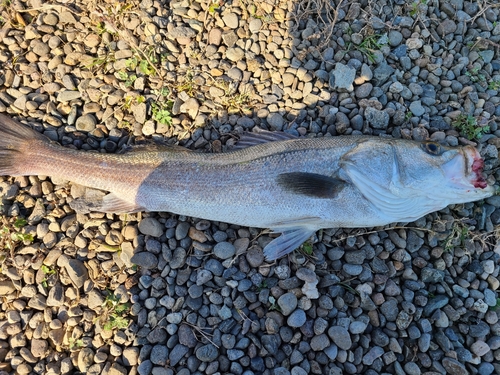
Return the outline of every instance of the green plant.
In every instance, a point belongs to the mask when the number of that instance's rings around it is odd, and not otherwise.
[[[412,17],[416,15],[420,12],[420,9],[421,5],[426,5],[428,0],[419,0],[414,2],[410,5],[410,9],[409,13]]]
[[[171,113],[170,112],[168,106],[169,108],[168,102],[167,104],[161,103],[162,104],[154,103],[155,102],[151,103],[152,111],[152,117],[157,121],[162,124],[171,125],[172,121]]]
[[[301,245],[301,249],[307,256],[311,256],[313,253],[313,246],[311,242],[309,240]]]
[[[500,309],[500,298],[498,298],[497,297],[495,306],[491,306],[490,309],[490,310],[497,311]]]
[[[375,52],[381,50],[379,49],[387,43],[382,41],[382,35],[376,34],[372,34],[370,35],[366,35],[361,43],[357,44],[357,45],[351,42],[348,42],[347,47],[347,52],[353,49],[358,50],[366,56],[370,62],[374,63],[376,60],[375,56]]]
[[[116,296],[112,293],[109,293],[106,297],[102,305],[103,313],[98,319],[103,325],[103,329],[107,331],[126,328],[129,324],[129,319],[124,316],[129,311],[130,307],[128,303],[120,303],[120,296]]]
[[[471,140],[475,139],[479,139],[486,133],[490,131],[490,127],[487,125],[482,126],[478,124],[477,120],[473,115],[460,114],[456,119],[452,121],[452,125],[462,134],[468,139]]]
[[[277,303],[276,299],[274,297],[270,296],[269,295],[269,299],[268,299],[270,303],[269,311],[277,311],[281,312],[281,308],[280,307]]]
[[[268,288],[268,285],[266,280],[263,280],[259,285],[257,288],[258,293],[259,292],[263,290]]]
[[[137,76],[134,74],[129,74],[128,72],[124,71],[119,71],[115,73],[115,76],[122,81],[124,81],[125,88],[126,87],[131,87],[137,79]]]
[[[47,287],[47,281],[50,276],[56,274],[57,272],[53,269],[48,266],[43,264],[41,267],[42,272],[44,272],[45,276],[43,280],[42,279],[42,284],[46,289]]]
[[[76,339],[72,337],[70,337],[68,341],[69,341],[69,347],[70,351],[77,350],[83,347],[84,344],[82,339]]]
[[[208,11],[210,14],[214,14],[220,7],[221,3],[220,5],[219,0],[212,0],[209,6]]]
[[[11,251],[11,254],[15,248],[19,243],[30,244],[34,239],[32,234],[23,232],[22,229],[28,222],[23,218],[8,218],[2,217],[2,222],[3,226],[0,232],[0,249],[6,249]]]
[[[492,90],[496,90],[496,91],[500,90],[500,81],[493,80],[488,83],[488,89]]]
[[[465,224],[465,223],[459,220],[455,220],[452,225],[450,233],[443,242],[442,246],[445,251],[450,251],[453,247],[458,246],[463,246],[465,241],[469,236],[470,232],[468,227]]]
[[[465,72],[465,75],[473,82],[485,82],[486,80],[486,76],[485,78],[484,74],[479,74],[480,68],[479,66],[476,66]]]

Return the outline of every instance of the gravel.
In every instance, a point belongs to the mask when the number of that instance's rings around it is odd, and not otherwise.
[[[312,253],[293,252],[290,256],[268,265],[261,250],[272,238],[260,230],[165,213],[104,214],[75,212],[80,197],[99,198],[101,193],[54,178],[30,177],[0,177],[1,254],[0,373],[69,374],[83,372],[91,374],[258,374],[493,374],[500,373],[500,280],[500,197],[449,207],[408,224],[369,229],[324,229],[313,237]],[[318,2],[322,16],[306,11],[308,2],[203,2],[173,1],[163,4],[149,0],[115,4],[78,0],[69,4],[17,0],[0,9],[0,112],[20,119],[62,145],[91,152],[116,153],[129,145],[150,139],[204,152],[223,152],[234,144],[235,135],[255,127],[309,137],[324,137],[355,134],[421,140],[430,139],[450,146],[475,144],[484,158],[487,178],[499,181],[500,111],[499,7],[493,2],[443,1],[343,1],[336,14],[322,1]],[[482,133],[471,139],[457,123],[463,114]],[[160,121],[167,108],[171,122]]]

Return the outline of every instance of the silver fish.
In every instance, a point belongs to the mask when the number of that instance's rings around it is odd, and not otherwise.
[[[69,149],[52,142],[39,133],[5,116],[0,114],[0,175],[44,175],[72,181],[79,184],[108,191],[97,211],[115,213],[146,211],[161,211],[252,227],[269,228],[282,234],[267,245],[264,250],[267,260],[276,259],[294,250],[321,228],[344,227],[374,227],[396,222],[410,222],[448,205],[484,199],[494,194],[494,189],[482,176],[483,161],[477,150],[470,146],[451,148],[432,142],[423,142],[363,136],[351,136],[312,138],[295,138],[282,133],[246,134],[239,143],[248,147],[220,154],[197,153],[179,147],[137,148],[123,154],[106,154]]]

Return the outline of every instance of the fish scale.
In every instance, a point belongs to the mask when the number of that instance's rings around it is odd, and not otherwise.
[[[142,211],[167,211],[172,213],[252,227],[270,228],[283,234],[265,247],[264,252],[268,260],[276,259],[294,250],[321,228],[342,227],[374,227],[396,222],[408,222],[452,204],[474,201],[491,196],[494,192],[493,185],[488,185],[481,174],[483,162],[477,150],[470,146],[451,148],[432,142],[418,142],[377,137],[359,136],[296,138],[284,133],[254,133],[243,135],[241,141],[247,147],[224,153],[197,153],[178,147],[136,147],[123,154],[106,154],[69,149],[52,142],[35,131],[0,114],[0,175],[47,175],[110,192],[100,201],[89,201],[77,206],[98,211],[116,213]]]

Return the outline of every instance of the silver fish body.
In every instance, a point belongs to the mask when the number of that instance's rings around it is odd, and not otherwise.
[[[396,222],[409,222],[454,203],[474,201],[491,196],[495,189],[481,177],[482,160],[474,147],[448,148],[432,142],[418,142],[374,137],[354,136],[288,139],[282,135],[265,135],[266,142],[254,135],[250,135],[247,148],[220,154],[205,154],[165,147],[154,150],[140,147],[125,154],[104,154],[68,149],[49,142],[38,133],[4,116],[0,116],[0,175],[46,175],[61,178],[110,192],[96,210],[105,212],[162,211],[253,227],[268,228],[284,233],[265,247],[264,251],[268,259],[275,259],[293,250],[306,240],[318,229],[334,227],[374,227]]]

